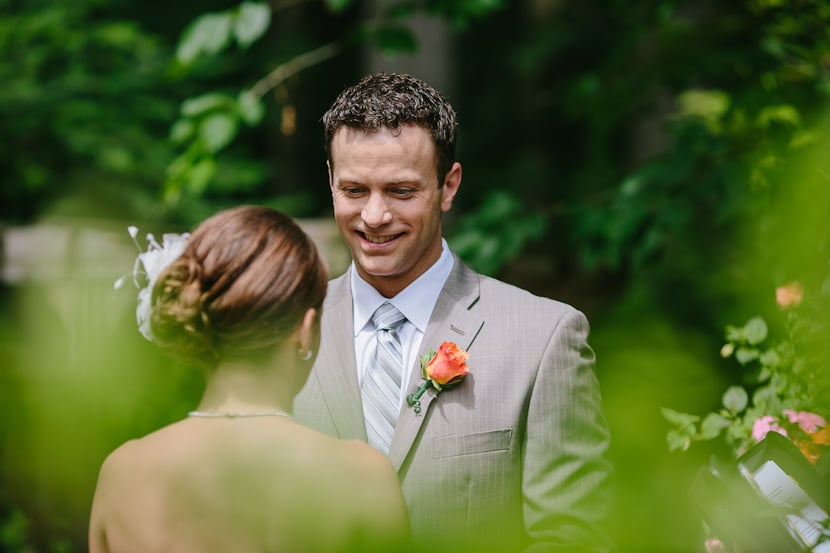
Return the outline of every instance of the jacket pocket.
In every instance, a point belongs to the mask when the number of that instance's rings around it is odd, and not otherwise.
[[[448,457],[498,451],[505,451],[510,449],[512,429],[498,430],[471,434],[442,436],[433,438],[433,458],[438,459]]]

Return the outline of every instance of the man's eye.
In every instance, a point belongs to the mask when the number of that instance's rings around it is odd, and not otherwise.
[[[349,196],[356,196],[360,195],[363,191],[363,189],[356,187],[348,187],[343,189],[344,193]]]
[[[399,197],[406,197],[412,194],[412,189],[406,188],[396,188],[391,190],[392,194]]]

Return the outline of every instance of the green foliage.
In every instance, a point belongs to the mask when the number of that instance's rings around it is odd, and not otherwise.
[[[19,509],[14,509],[7,515],[0,518],[0,545],[4,551],[17,552],[22,552],[26,550],[26,545],[29,540],[30,525],[26,516]]]
[[[721,121],[727,112],[730,104],[730,98],[728,94],[722,91],[712,90],[700,90],[692,89],[681,93],[677,99],[678,108],[677,119],[700,119],[711,133],[716,134],[721,131]]]
[[[264,111],[261,101],[248,91],[244,91],[235,98],[219,93],[211,93],[187,99],[181,105],[181,118],[175,122],[170,132],[170,138],[175,144],[185,146],[186,150],[172,161],[168,168],[163,190],[165,200],[169,203],[177,203],[183,193],[198,196],[204,193],[209,183],[216,175],[217,167],[216,154],[231,144],[238,134],[240,125],[255,126],[263,119]]]
[[[234,39],[241,48],[246,48],[262,37],[269,28],[271,15],[270,7],[265,2],[242,2],[239,6],[222,12],[206,13],[195,19],[184,32],[176,52],[176,60],[184,66],[190,65],[200,57],[218,54],[229,46]]]
[[[324,0],[324,2],[331,11],[335,13],[340,13],[344,11],[352,5],[352,0]]]
[[[114,212],[130,209],[152,201],[158,190],[157,179],[167,161],[167,148],[155,133],[166,126],[175,112],[175,103],[164,94],[165,69],[169,58],[163,43],[132,20],[101,10],[99,1],[81,0],[74,2],[34,3],[33,7],[18,3],[0,16],[0,78],[4,82],[0,95],[4,144],[0,151],[0,172],[3,176],[0,192],[0,219],[25,222],[72,189],[99,189],[98,195],[112,194],[122,206]]]
[[[610,419],[629,440],[638,473],[621,476],[637,484],[637,504],[657,479],[645,468],[642,441],[661,434],[634,383],[660,398],[678,389],[680,358],[694,367],[704,363],[688,335],[717,328],[751,291],[792,278],[793,268],[828,255],[805,246],[824,239],[828,185],[802,168],[827,175],[826,164],[803,164],[802,153],[825,143],[830,128],[821,116],[829,96],[830,7],[822,0],[701,3],[688,0],[509,2],[502,0],[438,0],[375,3],[376,13],[363,13],[353,0],[310,2],[129,3],[106,0],[0,2],[0,63],[3,146],[0,150],[0,220],[18,222],[58,209],[89,215],[193,224],[219,208],[245,201],[268,203],[293,213],[317,216],[330,213],[320,147],[319,116],[344,83],[356,81],[367,45],[389,58],[418,49],[410,18],[416,15],[438,16],[452,25],[448,90],[461,118],[459,156],[464,165],[464,185],[448,225],[451,244],[480,270],[493,274],[524,247],[538,246],[564,270],[550,285],[552,293],[586,268],[602,276],[602,287],[585,278],[575,304],[590,300],[602,311],[634,284],[653,291],[649,301],[661,324],[684,332],[657,357],[650,342],[627,370],[602,375],[620,379],[607,392]],[[687,449],[696,441],[726,439],[739,444],[758,405],[775,406],[801,376],[826,399],[827,382],[808,369],[822,366],[802,339],[816,332],[803,328],[782,339],[774,317],[765,313],[761,321],[727,330],[730,382],[716,411],[700,416],[665,409],[672,449]],[[642,550],[686,550],[689,534],[674,531],[679,517],[657,512],[643,521],[623,517]],[[595,329],[628,338],[601,352],[599,368],[616,354],[624,359],[643,332],[622,332],[600,317]],[[28,548],[18,521],[3,511],[1,549]],[[643,379],[638,371],[655,357],[666,364]],[[65,200],[71,192],[79,203],[104,198],[81,211]],[[784,216],[786,201],[797,193],[804,200]],[[112,424],[122,429],[133,425],[131,412]],[[135,399],[135,385],[112,411]],[[648,548],[640,539],[676,541]],[[684,395],[701,394],[700,388],[682,386]],[[294,114],[294,135],[282,128]]]
[[[495,191],[485,197],[479,210],[465,215],[457,224],[449,242],[454,251],[477,270],[486,274],[494,274],[508,261],[514,258],[529,240],[538,239],[545,231],[545,219],[540,213],[529,213],[515,196],[506,191]]]
[[[826,392],[818,384],[819,375],[823,373],[828,360],[826,348],[818,357],[807,345],[816,335],[823,336],[826,331],[822,323],[817,328],[814,323],[825,321],[824,315],[806,314],[803,308],[793,308],[787,315],[787,336],[771,344],[767,324],[762,317],[753,317],[742,327],[728,326],[725,333],[726,343],[720,351],[724,358],[734,357],[743,370],[744,385],[731,385],[722,396],[720,410],[706,414],[702,420],[696,415],[682,413],[663,407],[662,414],[670,426],[666,438],[670,451],[687,450],[693,442],[711,440],[723,436],[727,443],[736,454],[746,450],[753,442],[752,432],[754,424],[762,417],[780,418],[785,410],[814,412],[821,414],[825,408],[823,402]]]
[[[767,210],[776,195],[787,192],[780,176],[795,168],[802,151],[829,134],[821,116],[828,103],[830,76],[826,62],[830,16],[826,3],[813,1],[768,3],[742,2],[723,4],[704,10],[692,1],[615,3],[611,10],[597,2],[566,2],[547,10],[514,10],[516,19],[491,24],[466,54],[467,78],[472,80],[464,98],[480,97],[481,106],[466,118],[486,121],[487,132],[467,139],[468,147],[487,163],[487,171],[477,179],[484,188],[499,186],[517,166],[519,156],[539,155],[537,172],[514,187],[515,193],[567,209],[566,231],[587,269],[625,275],[667,262],[680,250],[709,260],[721,254],[738,226],[749,224],[770,227]],[[487,93],[474,78],[476,74],[498,74],[522,101],[506,102],[504,96]],[[522,27],[522,35],[493,39],[506,24]],[[493,135],[504,137],[503,149],[492,147]],[[555,175],[555,184],[542,184],[545,175]],[[510,106],[500,122],[494,122],[505,105]],[[549,230],[562,237],[559,225],[550,225]],[[486,49],[484,35],[494,42]]]
[[[397,55],[417,52],[418,48],[417,38],[413,32],[405,25],[401,23],[391,22],[380,24],[369,22],[361,29],[360,37],[367,42],[372,44],[380,51],[387,56],[393,57]]]
[[[506,4],[505,0],[427,0],[426,5],[427,12],[442,17],[458,28],[462,28],[469,24],[473,19],[484,16],[501,9]]]
[[[200,95],[183,100],[179,118],[172,126],[170,137],[179,152],[168,166],[162,189],[164,202],[169,208],[182,210],[189,203],[200,201],[211,195],[223,196],[228,193],[249,191],[244,183],[222,185],[217,180],[224,167],[226,171],[240,161],[221,154],[236,144],[244,127],[257,128],[268,116],[264,97],[271,91],[284,92],[286,81],[301,71],[327,60],[341,51],[341,45],[336,41],[304,52],[287,59],[274,58],[271,63],[274,68],[252,85],[248,82],[225,83],[221,91],[207,88]],[[241,48],[249,48],[259,41],[275,40],[273,28],[278,21],[272,14],[269,4],[257,2],[243,2],[237,6],[200,15],[190,23],[180,37],[176,55],[177,62],[187,72],[206,71],[206,60],[215,61],[228,54],[234,39]],[[355,32],[346,32],[342,42],[357,39],[376,48],[387,56],[417,52],[417,40],[405,21],[421,8],[415,4],[405,1],[381,5],[378,13],[354,24]],[[464,2],[433,2],[426,7],[427,11],[461,24],[486,14],[502,5],[499,0],[468,0]],[[335,15],[346,11],[353,2],[340,0],[326,0],[325,4]],[[293,114],[291,101],[276,101]],[[238,92],[227,92],[237,86]],[[251,183],[256,189],[260,183]]]

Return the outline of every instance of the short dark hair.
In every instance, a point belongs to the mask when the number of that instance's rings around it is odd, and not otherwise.
[[[161,273],[152,291],[151,328],[154,342],[190,363],[211,367],[226,359],[263,359],[301,323],[308,308],[321,308],[327,285],[327,271],[314,244],[291,217],[269,208],[257,206],[242,206],[217,213],[200,224],[191,235],[181,256]]]
[[[457,121],[455,112],[446,98],[428,84],[410,75],[401,73],[379,73],[366,76],[356,84],[343,90],[322,117],[324,127],[326,152],[331,164],[331,142],[336,131],[343,126],[363,131],[373,131],[383,128],[396,129],[405,124],[413,124],[424,128],[430,132],[436,149],[438,186],[442,186],[444,177],[452,167],[455,160]]]

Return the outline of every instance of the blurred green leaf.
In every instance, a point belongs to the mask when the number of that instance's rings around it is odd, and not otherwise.
[[[346,10],[353,2],[353,0],[324,0],[325,5],[334,13],[340,13]]]
[[[454,251],[479,271],[488,274],[493,274],[520,253],[525,244],[529,241],[537,239],[544,233],[546,222],[540,214],[527,211],[512,192],[502,190],[488,193],[478,210],[465,215],[458,223],[455,230],[448,240]]]
[[[757,125],[762,128],[767,128],[772,124],[777,123],[794,127],[800,126],[802,121],[798,111],[793,105],[783,105],[767,106],[762,109],[757,118]]]
[[[759,352],[757,349],[745,347],[739,347],[735,352],[735,358],[741,365],[745,365],[755,360],[759,357]]]
[[[747,342],[752,345],[756,345],[761,343],[767,338],[768,328],[766,323],[762,317],[754,317],[743,327],[743,334]]]
[[[218,93],[207,93],[196,97],[185,100],[181,106],[181,112],[183,116],[190,117],[194,117],[202,115],[211,110],[230,110],[235,108],[236,102],[229,95]]]
[[[701,423],[700,438],[702,440],[709,440],[718,436],[726,428],[733,422],[717,413],[710,413],[706,415]]]
[[[760,356],[759,360],[762,365],[766,367],[777,367],[781,365],[782,361],[781,357],[778,352],[774,349],[770,349],[763,352]]]
[[[250,126],[254,126],[260,123],[265,113],[265,108],[261,100],[248,91],[243,91],[238,98],[237,105],[240,116],[245,123]]]
[[[180,119],[175,122],[170,131],[170,139],[177,144],[182,144],[192,139],[195,133],[196,127],[191,119]]]
[[[726,340],[730,343],[736,343],[744,341],[744,333],[742,327],[738,327],[731,325],[726,325],[725,336]]]
[[[187,187],[190,192],[195,195],[199,195],[203,193],[211,179],[213,178],[216,172],[216,161],[212,158],[203,158],[191,167],[187,175]]]
[[[678,111],[675,117],[682,118],[698,118],[703,120],[711,131],[718,133],[721,129],[719,122],[729,109],[730,105],[730,97],[726,92],[719,90],[689,90],[680,94],[677,99]]]
[[[244,49],[264,35],[270,25],[271,17],[271,10],[268,4],[264,2],[243,2],[240,6],[233,24],[234,35],[237,41]]]
[[[733,413],[739,413],[746,409],[748,402],[748,395],[745,389],[739,386],[730,386],[722,396],[722,403],[726,409]]]
[[[176,53],[177,61],[183,65],[190,65],[195,59],[204,54],[210,55],[218,53],[229,44],[233,19],[231,15],[226,13],[208,13],[197,18],[190,24],[183,34]]]
[[[217,112],[207,116],[200,122],[199,129],[199,136],[209,151],[214,153],[220,150],[226,146],[232,141],[236,134],[238,129],[238,120],[230,114],[225,112]]]
[[[686,451],[690,447],[692,439],[689,435],[678,432],[677,430],[672,429],[667,432],[666,437],[668,447],[670,452],[677,451]]]
[[[691,414],[679,412],[670,408],[662,407],[660,409],[663,416],[668,422],[677,427],[682,428],[693,428],[696,423],[700,420],[699,416]]]

